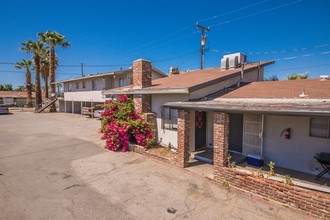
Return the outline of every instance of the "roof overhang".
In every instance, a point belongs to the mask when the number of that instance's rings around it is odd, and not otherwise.
[[[272,99],[254,100],[251,99],[243,101],[240,98],[239,100],[227,99],[217,100],[208,101],[192,102],[170,102],[165,104],[164,107],[169,107],[181,109],[194,110],[210,111],[234,113],[255,113],[289,115],[294,115],[325,116],[330,116],[330,99],[322,100],[317,99],[309,100],[299,100],[289,99],[285,100],[281,99],[271,100]]]
[[[135,89],[130,88],[126,89],[117,90],[119,89],[117,89],[104,91],[104,95],[121,94],[189,94],[189,90],[187,88],[181,89],[183,88],[173,89]]]

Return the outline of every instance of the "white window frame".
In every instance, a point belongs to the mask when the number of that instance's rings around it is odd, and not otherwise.
[[[177,130],[178,126],[177,125],[178,113],[178,109],[171,108],[167,107],[162,107],[162,112],[161,110],[162,116],[161,114],[162,122],[162,129],[173,130]]]
[[[330,118],[328,117],[310,117],[309,120],[309,136],[312,137],[321,138],[330,139]],[[317,134],[318,130],[321,131],[322,132]]]
[[[92,80],[92,90],[96,90],[97,84],[96,85],[96,80]]]

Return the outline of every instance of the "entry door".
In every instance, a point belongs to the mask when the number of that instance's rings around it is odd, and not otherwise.
[[[206,112],[200,111],[196,111],[195,114],[195,148],[196,150],[199,149],[206,147]]]
[[[246,155],[251,153],[254,154],[261,155],[262,157],[263,139],[263,130],[264,116],[261,114],[244,114],[243,131],[243,154]]]
[[[229,151],[240,153],[242,153],[243,133],[243,114],[230,114],[229,117]]]

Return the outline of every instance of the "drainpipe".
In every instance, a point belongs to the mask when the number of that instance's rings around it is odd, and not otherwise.
[[[244,63],[242,63],[241,66],[241,80],[243,80],[244,74]]]
[[[259,61],[258,67],[257,78],[257,83],[259,80],[260,68],[261,62]]]

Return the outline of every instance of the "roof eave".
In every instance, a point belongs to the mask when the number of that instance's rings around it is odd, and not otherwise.
[[[143,89],[129,89],[125,90],[110,90],[104,91],[104,94],[107,95],[126,94],[189,94],[189,93],[188,89],[147,89],[149,90]]]
[[[164,106],[173,108],[191,110],[213,111],[218,112],[241,113],[261,113],[287,115],[298,115],[303,116],[301,115],[318,116],[330,116],[330,108],[328,107],[322,108],[318,105],[311,107],[305,107],[299,106],[301,107],[289,106],[263,106],[243,105],[239,105],[232,103],[228,104],[224,103],[217,103],[217,104],[205,102],[173,102],[165,103]]]

